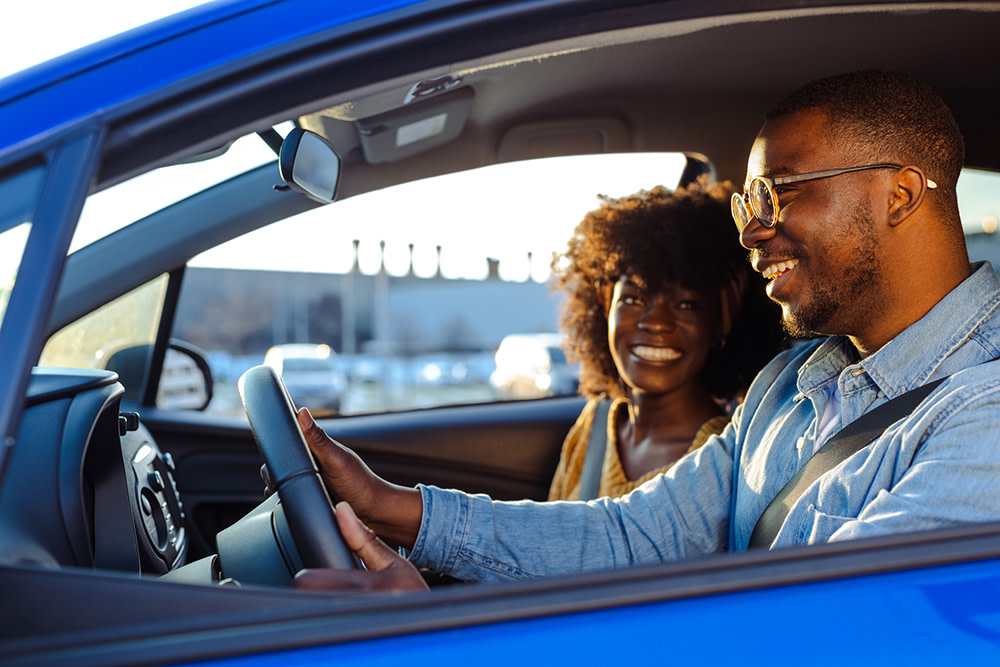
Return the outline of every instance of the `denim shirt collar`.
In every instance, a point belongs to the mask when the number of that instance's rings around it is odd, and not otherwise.
[[[991,318],[1000,303],[1000,282],[992,265],[986,261],[972,264],[973,273],[940,301],[924,316],[866,359],[860,359],[856,349],[848,338],[841,336],[830,337],[820,343],[799,370],[798,389],[803,396],[810,397],[839,380],[842,393],[846,395],[874,385],[881,396],[893,398],[933,379],[946,376],[962,368],[996,358],[1000,353],[996,345],[999,318]],[[979,344],[966,345],[970,340]]]

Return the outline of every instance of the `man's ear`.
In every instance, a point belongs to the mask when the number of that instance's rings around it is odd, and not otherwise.
[[[913,214],[920,206],[928,189],[933,186],[931,182],[920,168],[913,166],[907,166],[900,169],[893,178],[894,188],[889,203],[889,225],[894,226],[899,225]]]

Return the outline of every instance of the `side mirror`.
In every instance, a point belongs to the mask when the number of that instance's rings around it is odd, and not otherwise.
[[[167,347],[155,398],[155,404],[158,408],[204,410],[213,398],[213,379],[209,364],[203,352],[192,345],[176,339],[171,339]],[[120,347],[108,356],[103,368],[116,372],[125,388],[125,398],[140,404],[143,400],[147,379],[154,349],[152,343]]]
[[[192,345],[176,339],[171,339],[166,351],[156,396],[156,404],[158,408],[175,409],[205,410],[213,398],[214,383],[209,364],[203,352]]]
[[[339,183],[341,160],[339,156],[327,142],[317,134],[295,127],[286,136],[281,146],[279,157],[279,169],[281,177],[288,186],[322,203],[330,203],[334,201]]]

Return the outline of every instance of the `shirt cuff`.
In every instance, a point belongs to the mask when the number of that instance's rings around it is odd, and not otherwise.
[[[422,506],[422,515],[420,528],[412,550],[408,558],[415,566],[427,568],[442,574],[448,574],[455,565],[466,536],[469,512],[468,496],[461,492],[418,484],[417,489],[421,492]]]

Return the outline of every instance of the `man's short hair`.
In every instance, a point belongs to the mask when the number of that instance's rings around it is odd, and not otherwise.
[[[927,176],[938,183],[942,196],[955,206],[955,188],[964,160],[964,141],[953,114],[938,93],[931,87],[909,74],[889,71],[868,70],[826,77],[809,83],[792,93],[776,105],[767,115],[768,119],[812,108],[820,109],[829,115],[832,136],[862,163],[886,162],[917,166],[924,170]],[[857,165],[830,165],[836,167]]]

